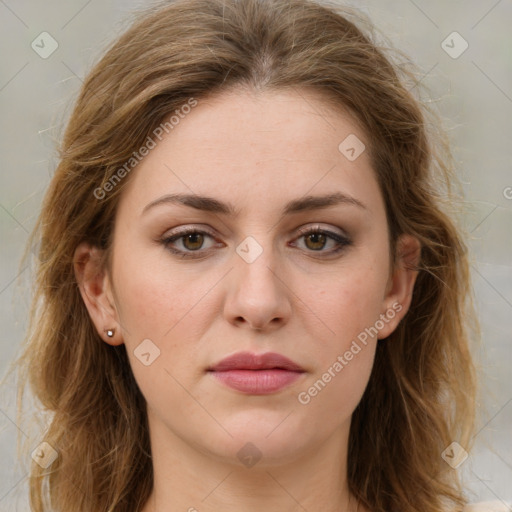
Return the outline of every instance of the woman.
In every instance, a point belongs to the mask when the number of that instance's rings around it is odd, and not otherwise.
[[[31,327],[20,363],[38,399],[52,415],[41,445],[32,453],[31,502],[34,511],[290,511],[461,511],[468,504],[456,471],[472,448],[475,378],[468,343],[468,322],[473,322],[466,247],[448,212],[453,174],[439,134],[427,132],[427,112],[411,94],[409,77],[352,22],[344,9],[306,0],[178,0],[147,11],[116,41],[86,78],[62,142],[60,162],[47,193],[33,238],[41,242]]]

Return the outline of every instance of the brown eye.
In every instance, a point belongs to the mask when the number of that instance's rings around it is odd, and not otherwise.
[[[197,232],[189,234],[183,236],[183,244],[186,249],[191,250],[199,250],[202,246],[204,241],[204,237],[202,233]]]
[[[314,250],[319,250],[323,249],[327,241],[327,237],[323,233],[317,232],[315,233],[311,233],[305,236],[305,243],[308,248]]]
[[[312,228],[310,227],[299,230],[299,241],[302,242],[297,245],[310,253],[318,252],[320,255],[324,256],[333,255],[343,250],[348,246],[352,245],[352,241],[347,236],[328,230],[322,229],[317,226]]]
[[[207,250],[211,249],[214,236],[208,232],[193,228],[189,228],[168,237],[164,237],[161,242],[169,251],[183,258],[191,257],[192,258],[202,257]],[[207,245],[208,239],[211,239],[210,246]]]

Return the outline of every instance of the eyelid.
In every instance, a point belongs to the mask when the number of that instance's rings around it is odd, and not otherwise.
[[[180,226],[174,229],[171,234],[165,235],[161,238],[168,239],[174,237],[178,235],[185,235],[194,232],[205,233],[214,238],[217,236],[209,229],[203,227],[199,225],[187,225],[183,227]],[[297,234],[300,235],[308,234],[312,231],[324,231],[331,234],[332,233],[344,238],[349,239],[349,236],[345,233],[339,233],[335,232],[330,228],[325,228],[317,223],[312,225],[304,226],[297,228]]]
[[[200,233],[205,233],[213,237],[217,236],[212,231],[199,225],[187,225],[185,226],[180,226],[173,229],[171,233],[167,234],[164,234],[162,238],[166,239],[180,235],[184,235],[197,232]]]
[[[297,229],[297,233],[300,235],[308,234],[311,232],[321,231],[330,234],[336,235],[342,238],[349,239],[348,235],[346,233],[342,232],[339,233],[334,231],[328,227],[322,227],[319,223],[311,225],[304,226]]]

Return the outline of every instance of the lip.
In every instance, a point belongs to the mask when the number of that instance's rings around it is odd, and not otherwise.
[[[256,370],[281,369],[296,372],[304,372],[305,370],[299,365],[285,356],[277,353],[269,352],[262,354],[255,354],[248,352],[239,352],[223,359],[212,367],[208,368],[209,371],[247,370]]]
[[[206,370],[229,387],[248,394],[267,394],[279,391],[297,380],[305,371],[301,366],[283,355],[271,352],[259,355],[248,352],[239,352],[222,360]]]

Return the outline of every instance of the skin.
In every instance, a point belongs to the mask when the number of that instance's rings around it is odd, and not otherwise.
[[[298,510],[367,511],[348,491],[346,476],[347,449],[351,417],[368,383],[377,342],[391,334],[407,311],[417,272],[407,268],[419,258],[419,242],[408,234],[399,238],[397,267],[390,272],[388,232],[384,204],[367,151],[351,162],[337,148],[349,134],[354,134],[368,146],[368,139],[351,116],[329,109],[321,96],[309,91],[254,92],[235,90],[202,100],[143,160],[124,185],[116,216],[111,271],[100,266],[100,250],[83,242],[76,248],[75,269],[84,302],[103,341],[112,345],[125,343],[135,378],[147,402],[155,481],[153,492],[143,511],[246,511],[289,512]],[[301,365],[306,370],[297,382],[271,395],[248,395],[227,387],[205,371],[226,356],[243,350],[256,353],[279,352]],[[356,337],[396,304],[402,307],[354,357],[306,404],[299,403],[298,394],[307,390],[349,349]],[[160,204],[142,212],[148,204],[169,193],[190,193],[214,197],[240,210],[236,217],[175,204]],[[286,202],[308,195],[322,195],[338,191],[358,199],[365,207],[343,204],[285,215],[280,214]],[[202,258],[180,259],[161,240],[181,225],[210,230],[214,236],[188,241],[179,238],[171,246],[189,253],[199,247]],[[315,226],[348,236],[352,242],[338,253],[329,255],[337,243],[328,237],[325,243],[297,233],[297,228]],[[160,349],[160,356],[146,367],[133,353],[143,339],[149,339]],[[256,239],[263,252],[250,264],[235,251],[248,235]],[[262,458],[250,468],[243,464],[236,453],[250,441]],[[115,335],[109,339],[104,330],[114,327]]]

